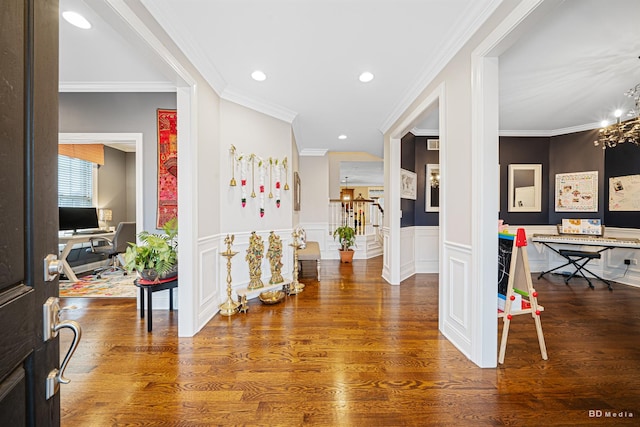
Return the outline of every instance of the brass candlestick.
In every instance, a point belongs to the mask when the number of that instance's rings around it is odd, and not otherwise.
[[[227,258],[227,301],[219,306],[221,315],[230,316],[237,313],[239,304],[231,299],[231,280],[232,282],[231,273],[231,258],[237,254],[238,252],[231,251],[231,246],[234,239],[234,235],[227,235],[225,239],[225,243],[227,244],[227,250],[219,255]]]
[[[289,245],[293,247],[294,253],[293,279],[289,286],[289,290],[288,295],[292,295],[300,293],[304,290],[304,284],[298,283],[298,257],[297,252],[300,245],[298,239],[300,235],[296,229],[292,234],[293,238],[293,242]]]

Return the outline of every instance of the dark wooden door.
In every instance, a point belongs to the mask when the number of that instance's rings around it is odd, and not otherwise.
[[[58,295],[58,280],[44,281],[44,260],[47,254],[57,254],[57,149],[58,113],[58,0],[1,0],[0,5],[0,329],[0,424],[8,426],[56,426],[60,424],[60,406],[59,393],[48,399],[45,395],[46,378],[50,371],[59,367],[59,345],[57,337],[46,341],[43,337],[43,305],[47,299]]]

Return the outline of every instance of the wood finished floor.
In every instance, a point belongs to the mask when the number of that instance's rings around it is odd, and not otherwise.
[[[437,274],[418,274],[397,286],[389,286],[380,278],[381,258],[341,265],[338,261],[322,261],[321,282],[307,281],[305,291],[277,305],[266,306],[251,299],[249,313],[225,317],[217,315],[194,338],[177,338],[177,312],[154,310],[154,330],[148,334],[133,300],[65,298],[61,305],[77,305],[78,309],[64,313],[64,317],[78,320],[83,328],[83,339],[65,374],[72,382],[61,387],[62,426],[203,426],[224,425],[274,426],[324,426],[633,425],[640,424],[640,289],[616,284],[612,293],[601,282],[591,291],[581,279],[573,279],[567,287],[558,275],[533,281],[545,310],[541,319],[550,360],[541,360],[533,320],[526,315],[513,318],[504,366],[482,370],[469,361],[438,332],[438,297]],[[626,418],[604,418],[604,412],[626,412]],[[590,417],[589,411],[603,411],[603,417]],[[70,341],[63,331],[62,348]]]

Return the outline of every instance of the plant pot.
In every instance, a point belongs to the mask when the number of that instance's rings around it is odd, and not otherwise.
[[[343,263],[352,263],[354,252],[354,251],[350,249],[345,251],[343,250],[339,250],[341,261]]]
[[[139,273],[142,279],[152,281],[159,280],[163,280],[171,278],[177,276],[178,272],[178,267],[176,263],[170,270],[159,275],[155,269],[145,269],[140,272]]]
[[[140,277],[145,280],[151,281],[155,281],[158,277],[158,272],[154,269],[144,269],[141,271],[139,271]]]
[[[157,277],[161,280],[167,279],[169,278],[176,277],[178,274],[178,266],[176,263],[171,269],[164,273],[158,276],[160,277]]]

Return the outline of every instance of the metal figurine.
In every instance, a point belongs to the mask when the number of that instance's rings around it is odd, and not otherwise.
[[[261,280],[261,267],[264,250],[264,244],[261,236],[257,235],[254,230],[251,234],[249,241],[249,246],[247,249],[246,260],[249,265],[250,282],[247,288],[250,290],[262,288],[264,286]]]
[[[245,313],[248,311],[248,306],[246,294],[244,294],[239,296],[238,297],[238,304],[239,302],[238,312]]]
[[[221,315],[230,316],[236,313],[239,305],[238,303],[232,300],[231,295],[231,284],[232,280],[231,275],[231,258],[239,252],[234,252],[231,250],[231,246],[234,240],[234,235],[227,235],[224,241],[227,246],[226,251],[221,253],[220,255],[227,258],[227,301],[219,306]]]
[[[281,273],[281,269],[283,265],[281,261],[282,255],[282,242],[280,238],[271,230],[269,237],[269,248],[267,254],[270,263],[271,269],[271,278],[269,282],[271,284],[275,284],[282,283],[284,279]]]

